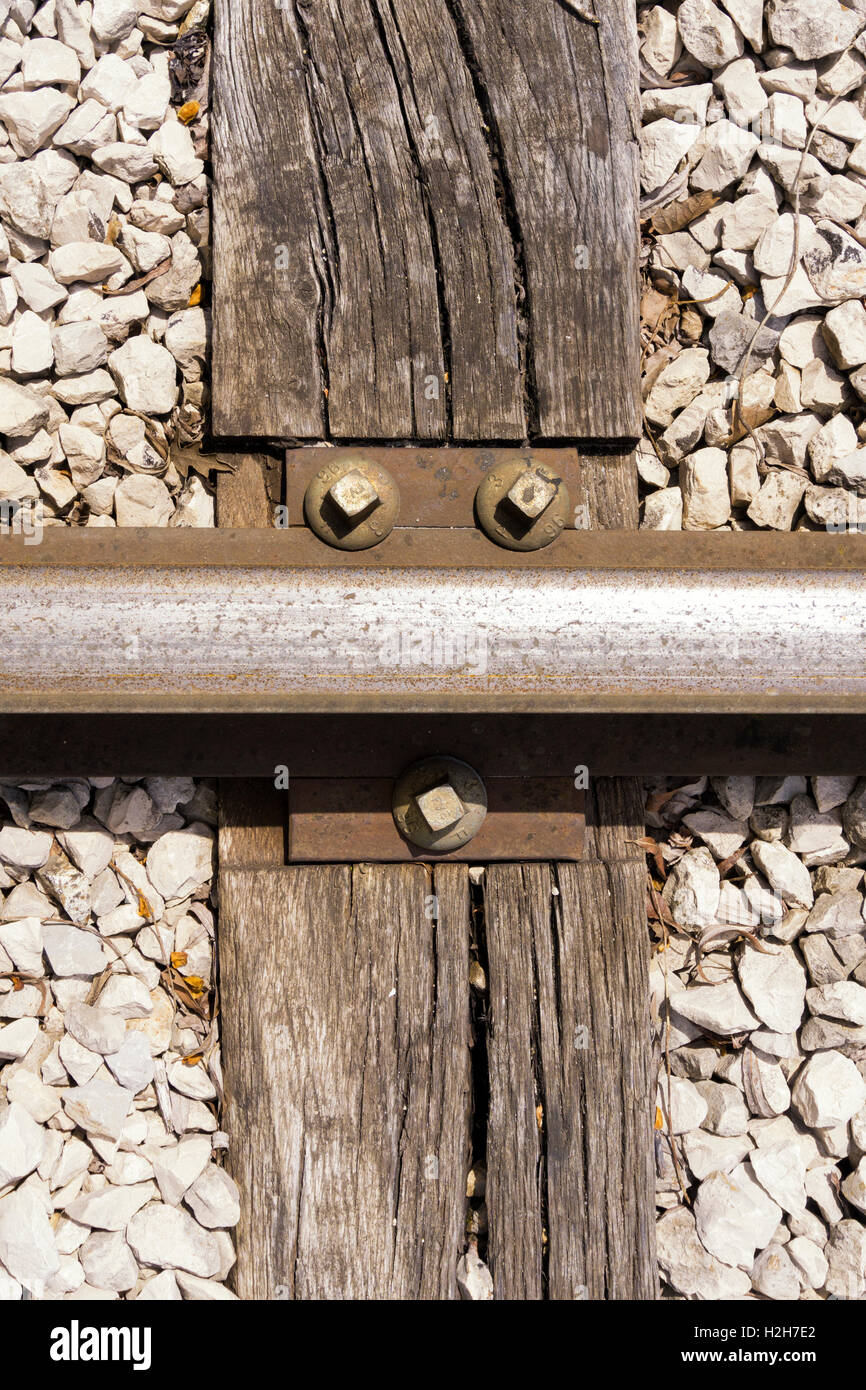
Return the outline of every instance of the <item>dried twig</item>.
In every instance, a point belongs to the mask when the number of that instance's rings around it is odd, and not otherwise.
[[[600,25],[600,19],[585,12],[580,5],[573,0],[559,0],[559,3],[566,9],[581,19],[596,26]]]
[[[168,272],[172,263],[172,257],[170,256],[161,263],[146,273],[136,279],[130,281],[118,289],[111,289],[106,286],[102,287],[103,295],[107,297],[116,297],[130,294],[142,288],[153,280]]]
[[[118,876],[137,894],[139,915],[143,917],[147,923],[153,924],[155,919],[151,905],[133,880],[118,867],[113,858],[111,862],[111,867]],[[142,905],[146,910],[143,914],[141,911]]]

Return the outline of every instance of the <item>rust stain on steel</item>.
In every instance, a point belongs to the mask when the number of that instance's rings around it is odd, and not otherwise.
[[[866,569],[866,534],[789,533],[763,532],[724,533],[611,531],[565,531],[555,547],[527,554],[503,551],[477,530],[397,529],[378,546],[364,553],[337,552],[304,529],[222,529],[218,530],[125,528],[85,530],[50,527],[36,546],[17,535],[0,535],[0,572],[19,566],[31,571],[55,565],[74,569],[100,567],[134,570],[206,568],[306,569],[319,567],[376,571],[407,566],[436,569],[492,568],[513,570],[657,570],[786,572],[793,588],[798,575],[814,572],[855,572]]]
[[[585,792],[575,789],[571,778],[551,777],[525,779],[493,777],[486,782],[488,813],[478,833],[462,848],[443,854],[410,844],[398,833],[390,807],[394,782],[386,778],[340,779],[292,779],[289,795],[288,862],[459,862],[482,863],[500,860],[575,860],[582,857],[585,826]]]
[[[384,564],[359,563],[359,556],[333,552],[303,532],[69,533],[51,530],[35,548],[8,536],[0,547],[0,600],[5,617],[0,664],[0,711],[169,710],[197,712],[370,711],[729,712],[866,711],[866,536],[646,536],[641,533],[567,533],[552,550],[575,563],[543,564],[544,551],[526,556],[505,552],[469,532],[405,533]]]

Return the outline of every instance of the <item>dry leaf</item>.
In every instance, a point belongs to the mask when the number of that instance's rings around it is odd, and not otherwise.
[[[646,853],[653,854],[657,851],[659,847],[657,842],[651,837],[646,835],[636,839],[628,839],[626,843],[634,844]]]
[[[662,848],[653,837],[646,835],[635,840],[629,840],[625,843],[631,843],[652,856],[660,877],[664,883],[667,872],[662,853]]]
[[[691,222],[714,206],[719,200],[719,196],[714,192],[706,190],[678,200],[655,212],[652,218],[652,229],[659,234],[667,234],[683,229]]]
[[[176,1005],[180,1002],[199,1017],[207,1019],[210,1015],[209,996],[206,990],[196,995],[189,986],[186,978],[182,976],[173,968],[169,967],[161,973],[160,979],[172,996]]]
[[[187,477],[191,469],[205,477],[212,472],[236,472],[240,466],[243,458],[243,454],[205,453],[197,446],[183,447],[176,443],[172,443],[170,457],[172,463],[183,478]]]
[[[668,182],[651,193],[642,197],[640,201],[640,220],[644,221],[652,216],[656,210],[665,207],[678,198],[688,188],[687,174],[685,170],[673,175]]]
[[[683,787],[675,787],[666,791],[662,791],[651,794],[648,798],[645,809],[649,812],[655,813],[661,810],[668,801],[680,791],[684,789]]]
[[[686,850],[692,847],[693,839],[692,835],[685,835],[679,832],[672,832],[669,837],[669,841],[670,845],[677,849]]]
[[[675,928],[676,924],[667,906],[652,882],[648,878],[647,903],[647,914],[650,921],[655,921],[667,926]]]
[[[657,326],[664,314],[677,307],[676,297],[671,293],[666,294],[648,285],[642,294],[640,306],[640,312],[642,323],[648,326]]]
[[[180,121],[188,125],[198,116],[200,109],[200,102],[192,100],[185,103],[178,109],[177,114]]]

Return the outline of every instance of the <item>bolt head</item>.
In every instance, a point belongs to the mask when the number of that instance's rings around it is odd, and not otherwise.
[[[376,488],[364,474],[357,469],[352,469],[336,481],[330,488],[327,495],[338,509],[345,521],[351,524],[357,523],[375,507],[379,505],[380,499]]]
[[[432,832],[438,833],[457,823],[465,815],[466,809],[450,782],[446,781],[414,797],[415,802],[426,824]]]
[[[526,469],[518,478],[506,494],[509,502],[516,511],[528,522],[534,521],[544,512],[557,495],[557,487],[533,469]]]
[[[408,842],[435,855],[449,854],[460,850],[479,832],[487,813],[487,797],[483,782],[475,770],[459,759],[440,755],[422,759],[406,768],[395,781],[392,798],[392,811],[397,829]]]

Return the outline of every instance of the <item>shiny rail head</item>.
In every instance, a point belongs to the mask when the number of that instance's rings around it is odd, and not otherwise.
[[[866,578],[859,569],[715,569],[502,567],[441,569],[388,566],[169,565],[39,565],[0,565],[4,636],[0,660],[0,712],[106,710],[247,711],[403,710],[407,711],[720,712],[866,711]]]

